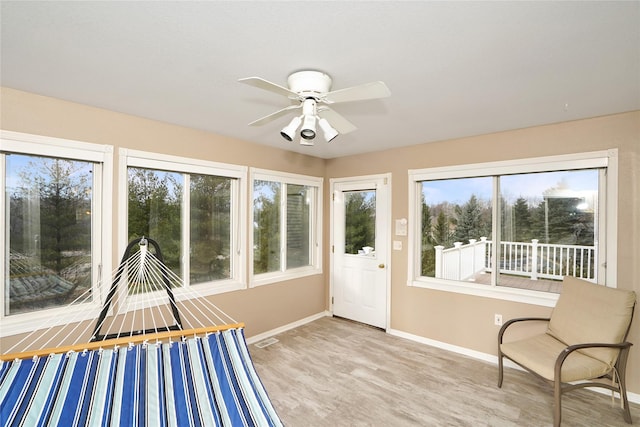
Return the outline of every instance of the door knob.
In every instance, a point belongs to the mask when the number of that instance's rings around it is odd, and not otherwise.
[[[385,264],[379,264],[378,267],[379,268],[381,269],[385,267]]]

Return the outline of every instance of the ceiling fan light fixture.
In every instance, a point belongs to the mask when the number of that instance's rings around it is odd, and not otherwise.
[[[302,116],[297,116],[292,119],[290,123],[282,129],[280,133],[283,138],[290,142],[292,141],[295,136],[297,130],[302,122]]]
[[[303,139],[307,140],[311,140],[315,138],[316,134],[316,116],[309,114],[304,116],[303,123],[300,134]]]
[[[303,139],[307,140],[311,140],[315,138],[316,134],[316,103],[315,99],[311,98],[306,98],[303,102],[302,106],[303,112],[303,122],[300,134]]]
[[[319,125],[322,131],[323,131],[323,135],[327,143],[331,141],[336,138],[339,134],[339,132],[331,126],[327,120],[323,118],[321,118],[318,122]]]

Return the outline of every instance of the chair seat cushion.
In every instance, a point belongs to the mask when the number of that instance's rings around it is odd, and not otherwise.
[[[568,346],[547,333],[516,341],[501,344],[500,348],[503,354],[517,363],[536,373],[547,380],[554,381],[554,369],[556,360],[559,354]],[[573,351],[564,362],[561,373],[561,382],[568,382],[596,378],[606,374],[613,368],[609,365],[580,352]]]

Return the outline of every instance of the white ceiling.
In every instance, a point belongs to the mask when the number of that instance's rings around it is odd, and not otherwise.
[[[1,84],[8,87],[213,132],[244,140],[327,158],[640,109],[640,1],[568,2],[297,1],[111,2],[77,1],[1,2]],[[290,104],[286,98],[236,82],[240,77],[259,76],[286,87],[287,74],[302,69],[319,69],[333,76],[333,90],[378,80],[385,81],[392,93],[391,98],[334,105],[334,109],[355,124],[359,129],[328,144],[318,137],[313,148],[285,142],[278,133],[293,115],[257,128],[246,124]]]

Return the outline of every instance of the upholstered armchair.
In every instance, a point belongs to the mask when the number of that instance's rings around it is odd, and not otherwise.
[[[503,382],[503,358],[507,358],[539,377],[553,384],[554,394],[554,426],[560,426],[562,394],[578,388],[589,387],[602,387],[619,393],[624,419],[628,424],[632,422],[626,391],[625,380],[626,363],[632,343],[626,342],[632,319],[636,298],[635,292],[605,287],[572,277],[565,277],[561,293],[550,318],[520,318],[508,320],[501,328],[498,335],[499,388]],[[541,322],[548,322],[546,332],[523,339],[508,341],[509,332],[523,322]]]

